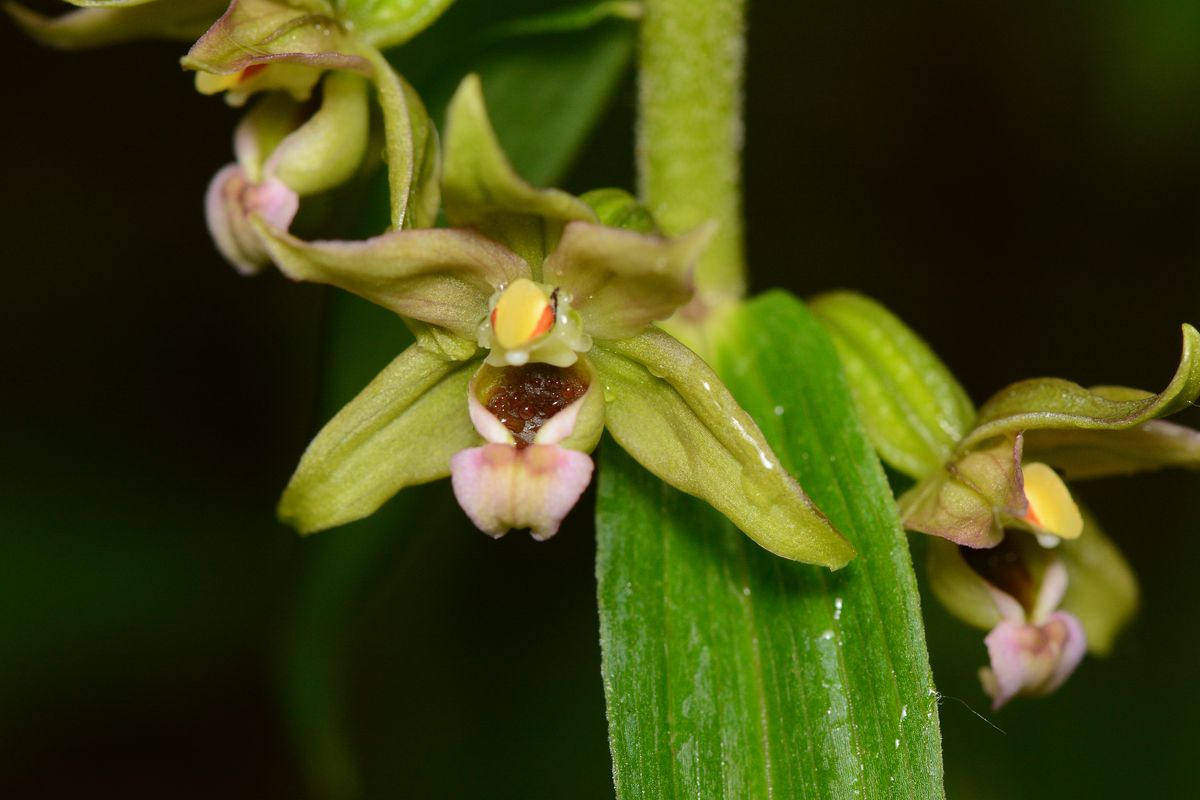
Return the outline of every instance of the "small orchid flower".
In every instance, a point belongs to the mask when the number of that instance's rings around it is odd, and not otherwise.
[[[284,94],[272,94],[261,99],[239,124],[233,140],[237,161],[221,169],[210,183],[205,202],[208,227],[221,254],[243,274],[254,274],[270,263],[270,257],[250,219],[257,216],[279,230],[287,230],[298,209],[300,197],[320,193],[343,183],[357,171],[365,153],[369,134],[369,114],[366,80],[353,73],[331,72],[323,79],[322,104],[316,112],[306,118],[304,107]]]
[[[937,538],[929,542],[928,573],[931,590],[948,610],[969,624],[990,631],[985,640],[991,666],[980,669],[981,684],[997,710],[1015,696],[1042,696],[1062,686],[1088,651],[1103,655],[1111,651],[1116,635],[1137,609],[1137,582],[1123,558],[1090,516],[1084,516],[1080,537],[1048,550],[1025,531],[1009,531],[999,545],[985,549],[970,548]]]
[[[708,501],[765,548],[786,557],[837,568],[854,553],[784,469],[755,424],[702,359],[654,325],[691,299],[690,267],[710,236],[707,226],[675,239],[658,235],[648,214],[624,193],[611,190],[578,197],[525,184],[508,163],[487,120],[479,81],[466,79],[448,109],[447,150],[442,193],[450,229],[396,230],[362,242],[302,242],[259,215],[251,219],[276,264],[291,278],[337,285],[393,310],[412,328],[417,340],[320,432],[305,454],[280,503],[280,516],[307,534],[367,516],[401,488],[450,475],[457,500],[477,526],[494,537],[520,527],[542,540],[553,535],[590,480],[593,468],[589,455],[605,430],[642,464],[669,484]]]
[[[1191,325],[1183,325],[1183,353],[1176,374],[1160,394],[1106,385],[1089,389],[1053,377],[1023,381],[999,391],[976,412],[962,388],[929,348],[907,327],[875,302],[846,292],[819,297],[812,306],[832,333],[847,372],[859,412],[882,459],[917,483],[898,499],[903,522],[909,529],[931,534],[929,577],[935,593],[951,611],[972,624],[991,631],[986,641],[992,665],[981,677],[997,708],[1016,694],[1042,695],[1060,686],[1087,650],[1104,655],[1136,605],[1136,581],[1119,553],[1072,496],[1064,481],[1132,473],[1168,467],[1200,468],[1200,431],[1158,419],[1188,407],[1200,394],[1200,335]]]

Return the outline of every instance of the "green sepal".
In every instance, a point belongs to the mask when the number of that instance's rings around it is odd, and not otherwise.
[[[87,3],[78,1],[73,4],[87,7],[54,17],[45,16],[14,2],[4,2],[4,9],[29,36],[45,45],[62,49],[86,49],[145,39],[160,39],[182,41],[194,41],[206,31],[227,7],[227,0],[168,0],[153,3],[142,0],[138,2]]]
[[[379,103],[383,114],[385,134],[385,155],[387,163],[390,198],[390,225],[392,229],[429,227],[434,223],[441,199],[439,182],[440,170],[437,135],[423,103],[415,90],[395,72],[380,52],[368,48],[362,51],[372,66]]]
[[[976,412],[964,389],[928,346],[898,318],[874,300],[853,292],[833,292],[811,300],[810,307],[831,334],[849,381],[858,413],[881,458],[895,469],[918,480],[941,467],[950,458],[958,442],[967,434]]]
[[[279,503],[278,516],[305,535],[366,517],[403,488],[449,476],[451,455],[481,442],[469,419],[467,386],[479,362],[449,362],[415,344],[406,349],[324,427],[305,452]]]
[[[341,0],[341,15],[364,41],[381,50],[402,44],[415,36],[436,21],[454,0]]]
[[[362,241],[303,241],[256,219],[254,224],[274,262],[288,278],[337,286],[382,306],[404,317],[437,326],[469,343],[472,353],[479,323],[485,318],[494,286],[528,275],[528,265],[506,249],[472,231],[441,229],[394,231]]]
[[[606,425],[616,442],[653,474],[678,489],[708,502],[762,547],[782,557],[838,569],[854,557],[854,548],[836,530],[783,467],[751,417],[737,403],[714,372],[697,355],[663,332],[653,328],[636,337],[596,345],[589,356],[604,384],[607,402]]]
[[[361,165],[369,137],[368,81],[356,74],[345,72],[330,72],[323,78],[321,106],[306,122],[283,140],[271,154],[268,169],[301,197],[316,194],[338,186],[351,178]]]
[[[348,69],[370,74],[370,66],[364,58],[354,53],[354,45],[335,18],[316,10],[322,6],[300,7],[276,0],[234,0],[227,10],[195,44],[181,62],[185,68],[217,75],[233,74],[256,64],[288,63],[316,69]]]
[[[1068,480],[1073,480],[1131,474],[1171,467],[1200,469],[1200,431],[1181,425],[1161,420],[1152,420],[1125,430],[1032,430],[1025,435],[1025,449],[1028,459],[1050,464]],[[1136,401],[1149,397],[1151,393],[1125,387],[1091,387],[1091,392],[1114,401]]]
[[[581,200],[593,209],[602,225],[645,234],[658,234],[660,231],[650,211],[626,191],[618,188],[604,188],[590,191],[580,196]]]
[[[596,215],[587,204],[567,193],[554,189],[538,189],[518,176],[502,150],[488,118],[479,76],[469,74],[462,82],[448,106],[446,116],[446,150],[442,190],[447,219],[451,225],[476,228],[489,237],[504,244],[526,260],[534,270],[534,279],[540,281],[542,261],[557,245],[565,224],[573,220],[596,221]]]
[[[547,283],[561,287],[571,295],[573,307],[582,315],[585,332],[598,339],[618,339],[634,336],[653,322],[668,319],[677,308],[690,300],[693,294],[692,271],[695,263],[711,239],[714,225],[706,225],[681,236],[669,238],[584,222],[572,222],[565,227],[560,242],[544,263],[544,278]]]
[[[930,474],[899,499],[900,515],[906,528],[945,538],[955,543],[977,548],[993,547],[1003,539],[1005,525],[1024,515],[1027,505],[1021,479],[1022,440],[1017,436],[999,438]]]
[[[1137,390],[1106,386],[1094,392],[1069,381],[1053,378],[1031,379],[1014,384],[998,392],[980,408],[975,427],[963,441],[960,449],[968,449],[995,436],[1035,430],[1077,430],[1110,431],[1130,429],[1156,418],[1170,415],[1190,405],[1200,394],[1200,333],[1187,323],[1183,327],[1183,353],[1176,373],[1166,388],[1157,395],[1144,394]]]
[[[1092,514],[1081,506],[1084,528],[1079,537],[1071,540],[1063,540],[1055,550],[1060,556],[1068,574],[1068,586],[1061,604],[1062,609],[1075,615],[1085,630],[1089,652],[1103,656],[1110,653],[1120,632],[1136,613],[1140,601],[1136,576],[1112,540],[1105,534]]]

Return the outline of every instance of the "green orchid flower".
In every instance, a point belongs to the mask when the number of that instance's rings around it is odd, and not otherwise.
[[[387,5],[393,24],[389,36],[381,36],[364,3],[329,3],[322,0],[237,0],[194,46],[182,62],[197,72],[197,86],[204,93],[224,92],[229,103],[240,105],[253,95],[261,94],[234,136],[237,161],[218,172],[209,187],[205,214],[220,252],[243,274],[258,272],[270,262],[269,252],[251,218],[259,218],[275,229],[287,231],[303,197],[327,191],[349,180],[363,164],[370,138],[371,100],[381,111],[392,204],[392,229],[431,225],[439,204],[437,138],[419,96],[392,68],[373,43],[398,41],[417,32],[448,4],[435,2],[407,4],[413,15],[410,26],[400,27],[395,3]],[[306,100],[320,86],[320,108],[305,118]]]
[[[528,185],[511,168],[488,121],[478,78],[467,78],[449,105],[443,195],[449,229],[399,230],[360,242],[302,242],[258,215],[253,222],[280,271],[295,279],[336,285],[393,310],[412,328],[418,339],[322,430],[307,450],[280,501],[280,516],[306,534],[366,517],[402,488],[450,476],[457,499],[478,528],[496,537],[513,528],[528,528],[539,540],[551,537],[590,481],[593,465],[589,455],[604,431],[665,482],[712,504],[762,546],[784,557],[837,568],[853,557],[853,547],[838,534],[782,466],[756,425],[702,359],[654,325],[691,299],[690,268],[711,235],[708,225],[676,239],[658,235],[647,212],[626,195],[611,189],[578,197]]]
[[[991,631],[987,640],[991,665],[981,677],[997,708],[1017,694],[1042,695],[1062,685],[1087,650],[1104,655],[1137,606],[1136,581],[1119,553],[1087,511],[1078,505],[1064,482],[1172,467],[1200,469],[1200,431],[1160,419],[1190,406],[1200,394],[1200,335],[1191,325],[1183,325],[1183,352],[1177,372],[1159,394],[1125,387],[1102,386],[1089,389],[1058,378],[1025,380],[1002,389],[976,411],[960,385],[920,338],[880,305],[857,294],[838,292],[818,298],[812,307],[832,334],[847,372],[858,410],[882,460],[916,482],[898,501],[905,526],[938,537],[930,546],[929,576],[934,593],[952,612],[969,623]]]

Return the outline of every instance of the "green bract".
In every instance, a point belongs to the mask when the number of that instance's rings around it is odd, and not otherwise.
[[[446,161],[441,191],[451,229],[393,231],[363,242],[304,242],[259,219],[256,228],[280,269],[293,278],[336,285],[396,311],[413,328],[418,340],[327,425],[306,452],[280,503],[280,515],[305,533],[365,517],[404,486],[452,475],[457,498],[478,526],[496,536],[513,527],[529,527],[538,538],[551,536],[590,478],[592,466],[587,456],[605,427],[626,450],[664,481],[713,504],[763,547],[787,558],[839,568],[853,556],[853,549],[814,506],[779,462],[754,422],[700,357],[654,326],[691,298],[690,268],[711,234],[707,227],[675,239],[657,235],[647,213],[622,192],[591,193],[585,201],[559,191],[532,187],[516,175],[505,157],[487,119],[479,82],[472,76],[461,85],[448,110]],[[550,357],[539,348],[563,326],[577,325],[582,334],[567,336]],[[489,353],[504,353],[499,367],[483,365]]]

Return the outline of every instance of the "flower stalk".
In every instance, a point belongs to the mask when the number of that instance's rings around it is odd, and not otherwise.
[[[695,267],[696,298],[672,320],[672,333],[702,334],[701,325],[712,311],[745,295],[746,278],[741,211],[742,92],[744,56],[745,0],[714,0],[698,5],[690,0],[646,0],[640,35],[639,70],[638,174],[641,199],[668,235],[680,234],[712,219],[718,225],[714,240]]]

